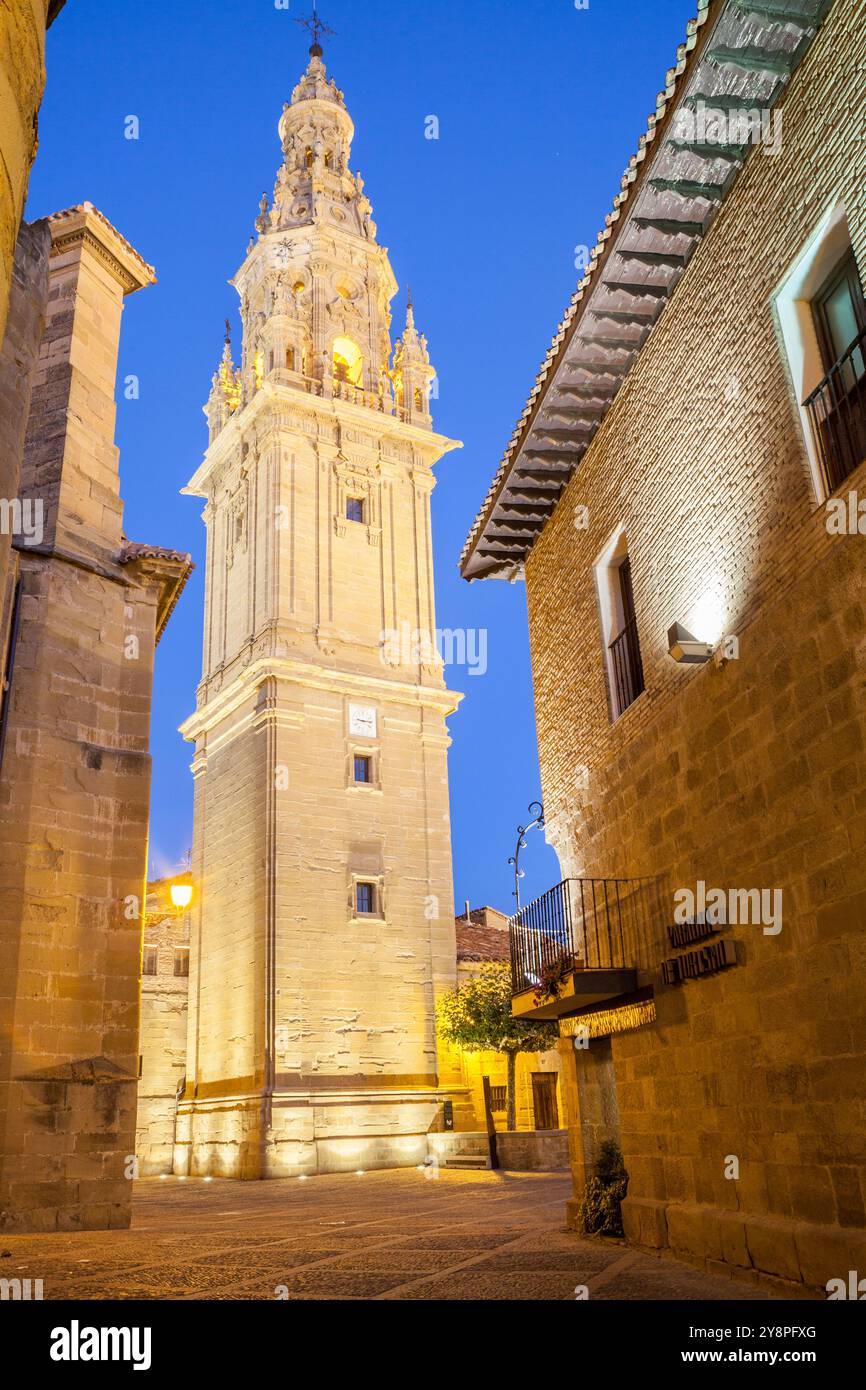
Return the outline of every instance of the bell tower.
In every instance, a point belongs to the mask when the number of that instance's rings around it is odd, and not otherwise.
[[[456,982],[445,723],[460,698],[446,690],[436,650],[430,514],[434,463],[457,443],[433,432],[429,403],[432,368],[410,306],[404,334],[392,352],[390,304],[398,288],[361,179],[349,166],[354,124],[314,42],[308,65],[278,123],[282,159],[272,197],[263,193],[246,257],[233,281],[239,295],[243,340],[238,364],[228,334],[206,408],[209,448],[185,491],[204,500],[207,548],[203,667],[195,712],[181,730],[195,746],[194,912],[191,939],[187,1076],[179,1108],[176,1171],[252,1178],[416,1163],[427,1154],[426,1134],[439,1124],[443,1099],[464,1102],[459,1073],[436,1053],[435,996]]]

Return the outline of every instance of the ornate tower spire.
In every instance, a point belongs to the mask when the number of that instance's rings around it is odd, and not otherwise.
[[[412,423],[429,424],[430,419],[429,400],[430,383],[437,375],[430,362],[426,338],[416,330],[412,297],[409,289],[407,300],[406,323],[402,339],[398,339],[395,345],[392,376],[397,404],[405,411],[407,417]]]
[[[385,248],[380,246],[362,176],[349,168],[354,126],[341,91],[327,74],[317,39],[326,29],[314,11],[315,32],[307,66],[284,108],[278,126],[282,155],[271,200],[263,193],[255,220],[256,233],[234,282],[242,301],[243,347],[240,374],[242,404],[246,404],[275,372],[280,380],[327,397],[336,396],[394,414],[390,333],[390,304],[397,287]],[[227,412],[208,410],[209,418],[219,429]],[[418,412],[416,421],[423,425],[427,416]]]
[[[313,0],[312,15],[303,19],[296,19],[295,23],[309,31],[313,40],[310,50],[311,56],[321,57],[323,52],[319,41],[320,37],[325,34],[333,36],[337,33],[321,20],[318,15],[316,0]]]

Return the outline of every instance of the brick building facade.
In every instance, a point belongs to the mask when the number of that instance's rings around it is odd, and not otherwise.
[[[866,1003],[866,704],[866,542],[856,523],[858,497],[866,497],[862,284],[866,282],[866,11],[862,3],[742,5],[722,1],[702,5],[552,349],[462,558],[466,578],[525,574],[545,811],[564,880],[640,880],[649,895],[640,932],[631,924],[607,961],[572,935],[578,970],[555,985],[549,1013],[561,1016],[563,1077],[577,1196],[604,1137],[620,1143],[630,1181],[623,1212],[627,1236],[752,1281],[817,1287],[866,1263]],[[753,105],[765,119],[754,148],[693,130],[703,102],[728,114]],[[568,886],[546,937],[560,948],[571,925],[590,921]],[[623,967],[602,1000],[585,1003],[592,967]],[[854,350],[828,342],[844,295]],[[727,913],[702,910],[701,884],[728,894]],[[741,910],[754,889],[764,891],[759,919]]]

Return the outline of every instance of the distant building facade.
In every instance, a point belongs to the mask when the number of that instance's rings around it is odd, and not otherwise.
[[[135,1150],[138,1174],[143,1177],[172,1172],[176,1135],[177,1101],[185,1086],[186,1062],[190,921],[188,909],[172,904],[171,885],[190,882],[191,875],[186,874],[148,884],[143,933],[138,1083],[138,1103]]]
[[[866,142],[852,134],[866,106],[866,33],[861,5],[790,0],[756,9],[710,0],[693,23],[469,539],[461,563],[466,579],[525,575],[545,811],[564,880],[512,922],[516,1012],[558,1018],[577,1199],[605,1138],[620,1144],[630,1179],[622,1214],[629,1239],[780,1290],[815,1287],[866,1264],[866,854],[866,538]]]
[[[543,1053],[519,1053],[516,1057],[516,1128],[522,1131],[558,1131],[563,1122],[559,1082],[560,1059],[556,1048]],[[510,961],[508,920],[506,915],[486,905],[456,919],[457,985],[462,985],[472,979],[483,965],[490,962],[504,963]],[[494,1123],[499,1131],[506,1129],[507,1065],[504,1053],[486,1051],[474,1053],[461,1052],[460,1058],[465,1080],[470,1091],[475,1123],[483,1125],[485,1116],[483,1079],[487,1078],[490,1084]]]

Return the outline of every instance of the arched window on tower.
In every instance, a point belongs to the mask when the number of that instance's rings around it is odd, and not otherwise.
[[[314,161],[314,156],[312,148],[308,146],[305,151],[304,161],[306,169],[311,169]]]
[[[286,348],[285,355],[285,368],[293,372],[295,369],[295,351],[294,347],[290,346]]]
[[[423,393],[420,387],[416,387],[414,391],[414,407],[416,410],[423,411],[424,407],[424,400]]]
[[[348,383],[358,387],[362,386],[363,358],[359,346],[352,340],[345,337],[337,337],[333,345],[333,371],[335,381]]]

